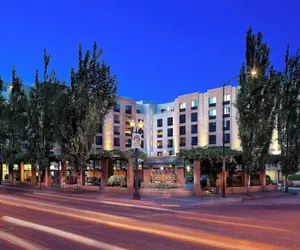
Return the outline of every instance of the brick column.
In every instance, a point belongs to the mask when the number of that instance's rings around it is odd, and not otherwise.
[[[127,172],[127,190],[129,194],[133,194],[134,188],[134,163],[129,161],[128,163]]]
[[[266,170],[264,170],[260,172],[260,185],[262,186],[263,192],[264,190],[264,186],[266,186]]]
[[[201,194],[200,178],[201,174],[200,166],[200,162],[199,160],[195,160],[194,163],[194,196],[200,196]]]
[[[85,170],[82,170],[80,174],[80,180],[81,186],[84,186],[85,184]]]
[[[67,164],[64,160],[63,162],[61,162],[60,177],[60,187],[63,187],[63,182],[66,182],[66,176]]]
[[[37,184],[36,179],[36,167],[35,166],[31,166],[31,185],[36,185]]]
[[[105,161],[104,159],[101,163],[101,166],[102,170],[101,175],[103,175],[103,179],[104,183],[103,181],[104,186],[107,186],[108,180],[108,167],[109,161],[107,158]]]
[[[24,162],[22,162],[24,161],[20,162],[20,182],[24,182],[25,178],[24,166]]]
[[[143,182],[145,183],[149,183],[150,182],[150,178],[151,172],[150,174],[150,169],[145,169],[143,170],[144,172],[144,178]]]

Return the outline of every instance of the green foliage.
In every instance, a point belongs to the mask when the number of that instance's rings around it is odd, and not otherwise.
[[[117,187],[127,187],[127,181],[125,177],[123,176],[113,175],[109,177],[108,182],[108,186]]]
[[[292,175],[288,177],[288,180],[293,181],[300,181],[300,175]]]
[[[184,188],[184,185],[176,183],[146,183],[142,182],[141,184],[141,188],[148,188],[159,189],[163,189],[180,188]]]
[[[254,173],[260,171],[264,168],[264,160],[265,156],[268,152],[275,126],[277,107],[278,109],[278,96],[279,84],[281,79],[279,74],[270,66],[269,57],[270,50],[266,43],[264,43],[262,33],[258,33],[256,37],[250,28],[247,33],[246,38],[246,67],[243,65],[240,72],[240,87],[237,94],[236,105],[238,112],[238,118],[239,136],[243,153],[243,161],[245,169],[248,174]],[[258,73],[253,77],[250,73],[253,69]]]
[[[273,184],[273,181],[269,175],[266,175],[266,185],[269,185]]]
[[[88,49],[83,58],[81,45],[79,48],[79,63],[77,72],[72,68],[71,75],[71,86],[60,97],[60,103],[58,103],[59,111],[58,122],[56,136],[63,152],[77,172],[78,174],[85,169],[90,156],[92,147],[95,137],[95,132],[99,125],[103,123],[108,113],[114,105],[117,85],[115,76],[111,76],[110,68],[104,61],[100,63],[99,60],[102,54],[102,50],[98,51],[96,43],[95,42],[92,55]]]
[[[289,52],[289,46],[287,49],[285,60],[285,69],[283,73],[283,77],[281,86],[280,91],[280,108],[278,112],[278,135],[279,141],[281,148],[281,159],[280,164],[282,173],[287,176],[291,174],[295,174],[299,170],[300,160],[300,89],[300,54],[298,50],[294,57],[290,57]]]

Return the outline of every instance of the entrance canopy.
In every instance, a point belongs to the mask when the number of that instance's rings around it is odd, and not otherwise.
[[[178,157],[174,156],[172,157],[147,157],[144,163],[144,166],[155,166],[170,165],[183,166],[184,164],[183,160],[180,160]]]

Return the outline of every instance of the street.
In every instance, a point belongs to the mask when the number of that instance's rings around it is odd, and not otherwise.
[[[0,189],[1,206],[0,211],[1,224],[0,241],[0,249],[153,249],[299,249],[300,223],[299,211],[300,207],[300,198],[296,195],[278,198],[259,199],[224,205],[183,208],[177,207],[145,207],[114,202],[102,203],[101,199],[93,200],[84,199],[80,196],[38,192],[17,192],[12,189]]]

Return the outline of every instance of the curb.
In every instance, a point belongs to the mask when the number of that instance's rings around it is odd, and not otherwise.
[[[297,195],[297,193],[279,193],[277,194],[266,195],[252,196],[247,196],[240,198],[243,200],[241,201],[248,200],[255,200],[257,199],[272,198],[287,196],[292,195]]]

